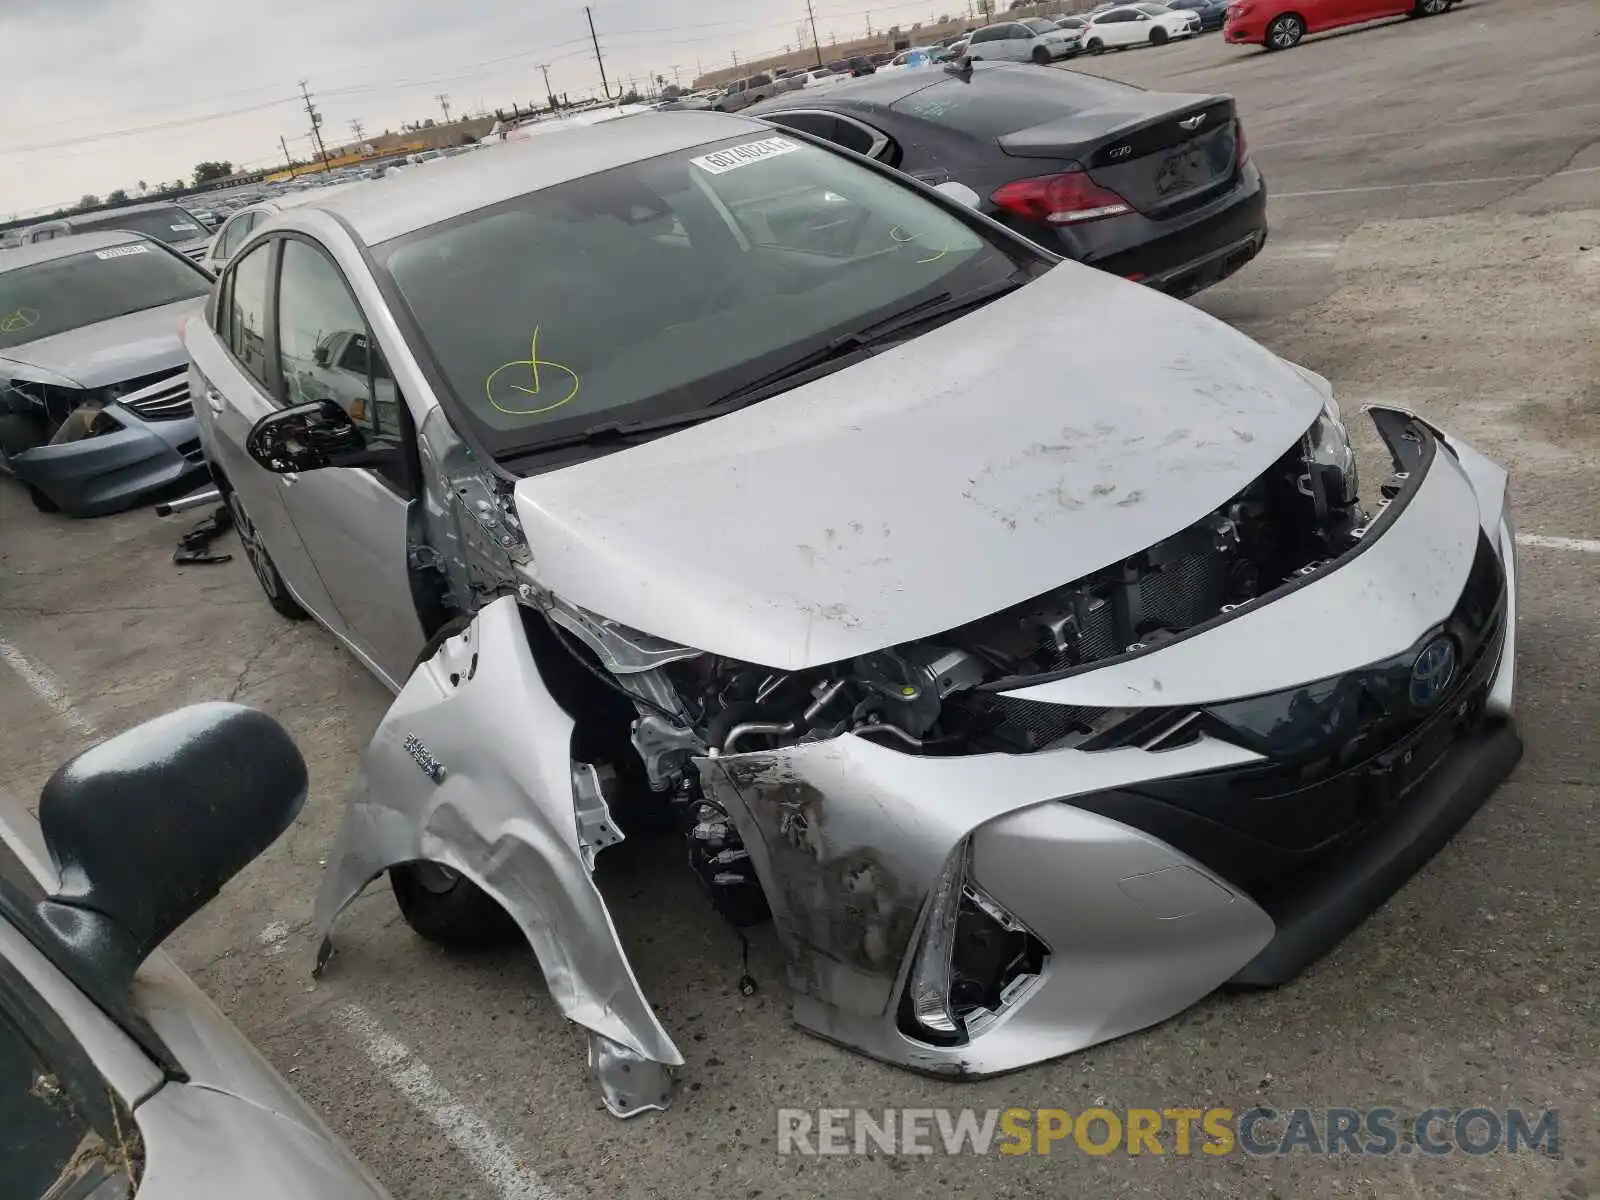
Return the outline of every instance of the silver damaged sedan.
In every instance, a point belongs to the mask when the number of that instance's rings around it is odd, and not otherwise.
[[[595,856],[641,822],[676,820],[713,908],[740,926],[772,918],[786,954],[796,1022],[811,1032],[920,1072],[973,1077],[1022,1067],[1160,1022],[1222,985],[1269,986],[1293,979],[1395,891],[1470,817],[1514,766],[1515,561],[1505,472],[1422,416],[1380,405],[1369,412],[1393,464],[1366,504],[1330,385],[1185,304],[1059,259],[970,210],[959,186],[932,189],[840,148],[729,115],[662,112],[497,149],[297,208],[254,230],[187,331],[203,440],[269,600],[285,617],[313,616],[398,694],[367,752],[317,903],[321,929],[385,871],[407,921],[424,937],[455,943],[526,937],[564,1014],[587,1031],[601,1093],[619,1116],[667,1104],[682,1056],[638,985],[591,872]]]

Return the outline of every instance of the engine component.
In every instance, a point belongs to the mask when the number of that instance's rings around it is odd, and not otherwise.
[[[728,814],[717,803],[703,798],[697,773],[685,773],[681,779],[674,800],[685,829],[690,869],[704,889],[711,906],[737,929],[762,923],[770,918],[770,909],[749,854]]]

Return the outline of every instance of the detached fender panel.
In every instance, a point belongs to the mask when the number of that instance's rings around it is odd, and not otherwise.
[[[515,601],[508,596],[482,608],[471,626],[413,672],[368,747],[316,900],[316,925],[323,940],[318,969],[331,951],[326,935],[340,912],[378,875],[395,864],[426,860],[449,866],[488,892],[513,917],[533,948],[555,1001],[565,1016],[626,1053],[597,1055],[603,1062],[621,1057],[675,1068],[684,1061],[641,992],[602,896],[593,881],[578,827],[570,746],[573,721],[548,693],[530,650]]]

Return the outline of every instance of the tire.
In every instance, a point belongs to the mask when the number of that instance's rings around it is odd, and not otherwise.
[[[41,513],[52,514],[60,511],[59,506],[37,487],[27,483],[26,488],[30,499],[36,509]]]
[[[1043,46],[1034,48],[1031,58],[1036,65],[1046,66],[1050,65],[1051,57],[1049,53]]]
[[[1105,47],[1102,41],[1098,38],[1091,38],[1085,47],[1087,53],[1097,56],[1103,54]]]
[[[10,457],[45,444],[48,439],[40,423],[33,418],[22,414],[0,413],[0,473],[12,474],[8,461]]]
[[[270,555],[236,491],[229,487],[225,493],[228,507],[232,515],[242,548],[272,608],[281,616],[289,620],[297,621],[307,619],[308,613],[290,594]]]
[[[1286,13],[1275,18],[1266,28],[1264,44],[1268,51],[1291,49],[1300,42],[1305,33],[1305,24],[1302,18],[1293,13]]]
[[[455,871],[434,862],[412,862],[389,868],[390,884],[405,922],[423,939],[446,948],[461,950],[481,950],[501,947],[515,943],[523,935],[511,917],[491,896]],[[455,618],[436,631],[414,661],[413,669],[432,658],[444,641],[465,629],[472,622],[470,617]]]
[[[1410,14],[1414,17],[1422,17],[1439,15],[1448,10],[1451,0],[1418,0]]]
[[[1167,30],[1161,27],[1157,27],[1150,32],[1149,41],[1152,46],[1158,46],[1165,45],[1170,39]]]

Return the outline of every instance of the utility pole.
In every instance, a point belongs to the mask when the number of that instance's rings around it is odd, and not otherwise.
[[[817,37],[817,14],[811,9],[811,0],[806,0],[806,16],[811,22],[811,44],[817,53],[817,66],[822,66],[822,40]]]
[[[585,12],[591,34],[591,38],[601,79],[601,90],[607,100],[619,100],[623,94],[619,83],[619,90],[617,96],[613,97],[610,92],[609,84],[606,78],[602,56],[594,26],[591,7],[586,5]]]
[[[358,143],[364,140],[364,127],[362,122],[358,119],[354,119],[349,122],[352,133]]]
[[[732,64],[736,72],[739,67],[739,62],[737,52],[736,50],[732,52]]]
[[[557,108],[556,98],[550,83],[548,64],[538,64],[537,67],[543,74],[544,81],[548,100],[553,111]]]
[[[317,149],[325,170],[328,166],[328,155],[321,134],[322,117],[313,104],[307,88],[307,80],[302,80],[298,82],[301,88],[306,110],[310,118],[312,139]]]
[[[280,135],[280,145],[283,151],[290,174],[291,179],[294,178],[294,166],[293,159],[287,148],[286,141],[282,135]]]
[[[445,93],[440,93],[435,97],[441,105],[444,117],[444,123],[448,124],[450,119],[449,94]]]
[[[674,64],[669,68],[673,71],[674,85],[681,88],[681,70],[680,65]]]

